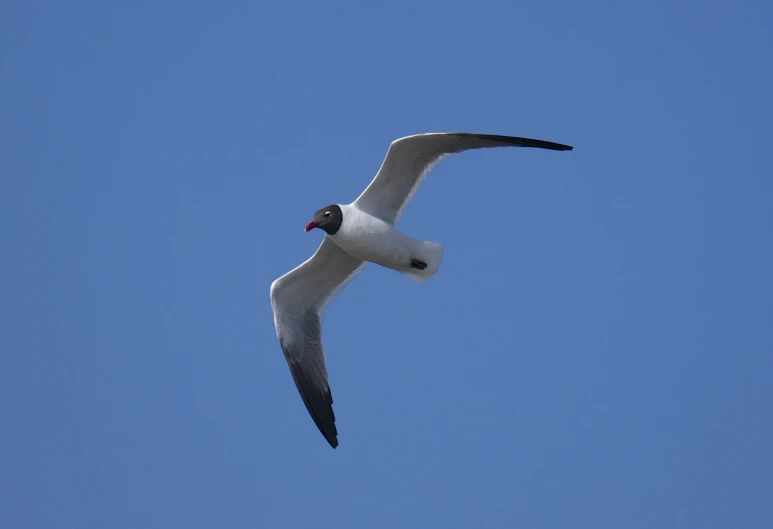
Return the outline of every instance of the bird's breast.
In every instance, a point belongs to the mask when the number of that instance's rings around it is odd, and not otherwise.
[[[381,220],[359,211],[346,212],[341,228],[331,239],[343,249],[357,258],[391,268],[404,268],[410,261],[410,256],[405,240],[405,236],[397,229]]]

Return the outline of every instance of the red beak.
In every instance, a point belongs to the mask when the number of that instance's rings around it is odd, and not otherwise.
[[[318,227],[318,226],[319,225],[312,221],[313,222],[308,223],[305,228],[305,232],[309,232],[311,230]]]

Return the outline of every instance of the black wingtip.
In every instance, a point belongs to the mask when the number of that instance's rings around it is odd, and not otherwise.
[[[561,151],[569,151],[573,150],[573,146],[566,145],[548,141],[529,138],[487,134],[471,134],[480,139],[502,143],[514,146],[538,148]]]
[[[330,445],[334,449],[338,446],[337,431],[335,424],[335,415],[332,407],[333,401],[329,387],[322,389],[310,379],[298,363],[288,360],[289,366],[294,380],[308,412],[311,416],[319,430]]]

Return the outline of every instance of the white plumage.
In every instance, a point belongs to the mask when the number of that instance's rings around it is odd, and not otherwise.
[[[510,146],[543,148],[554,150],[572,150],[570,146],[526,138],[468,133],[430,133],[401,138],[392,143],[381,167],[372,182],[352,204],[329,206],[318,211],[305,229],[321,228],[327,233],[316,253],[308,260],[272,283],[270,293],[277,335],[298,389],[309,412],[323,435],[334,448],[338,445],[337,434],[321,336],[322,321],[326,307],[369,261],[394,270],[421,284],[437,272],[443,255],[443,245],[408,237],[394,226],[430,169],[446,156],[472,149]]]

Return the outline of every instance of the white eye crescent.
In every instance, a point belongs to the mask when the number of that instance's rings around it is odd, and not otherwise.
[[[330,211],[326,211],[324,214],[325,217],[329,217],[331,216],[331,212]]]

